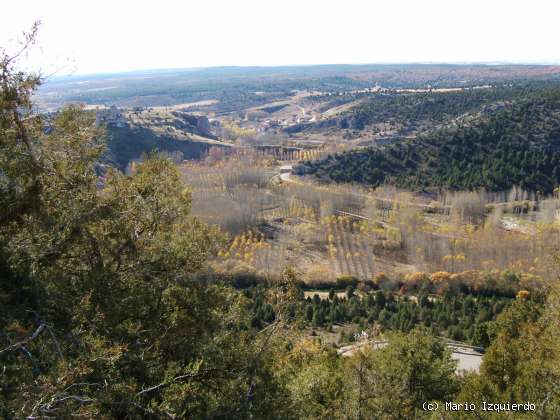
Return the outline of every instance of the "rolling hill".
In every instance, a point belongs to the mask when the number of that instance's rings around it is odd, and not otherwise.
[[[432,188],[504,190],[517,185],[529,190],[550,193],[560,184],[560,88],[543,91],[538,90],[528,94],[523,98],[504,104],[489,111],[473,113],[469,119],[462,119],[422,134],[414,139],[396,141],[388,145],[355,150],[331,156],[315,162],[306,162],[296,167],[296,173],[313,175],[323,180],[332,180],[338,182],[354,182],[376,186],[388,184],[419,190]]]

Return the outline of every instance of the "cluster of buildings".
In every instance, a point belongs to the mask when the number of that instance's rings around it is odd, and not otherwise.
[[[307,114],[305,115],[292,115],[291,117],[284,119],[266,119],[258,124],[256,128],[256,132],[264,132],[270,130],[285,128],[300,124],[316,122],[318,119],[316,115]]]

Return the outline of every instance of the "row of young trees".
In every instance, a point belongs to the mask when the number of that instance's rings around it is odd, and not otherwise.
[[[361,297],[349,289],[347,293],[347,299],[340,299],[335,295],[330,295],[328,300],[318,299],[318,295],[306,300],[306,319],[313,327],[325,327],[332,329],[332,324],[352,322],[364,330],[371,329],[375,324],[386,330],[409,332],[421,325],[429,329],[435,336],[445,336],[453,340],[466,341],[474,345],[486,347],[489,343],[489,322],[494,320],[508,305],[511,300],[507,298],[485,297],[474,298],[468,295],[445,294],[442,299],[430,297],[424,293],[419,294],[414,300],[391,293],[384,293],[380,291]]]

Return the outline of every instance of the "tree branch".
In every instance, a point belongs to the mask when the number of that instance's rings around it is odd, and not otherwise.
[[[18,350],[22,348],[24,348],[25,344],[26,344],[33,340],[38,336],[46,329],[46,325],[42,323],[39,326],[31,336],[25,339],[10,345],[2,350],[0,350],[0,354],[2,354],[6,352]]]

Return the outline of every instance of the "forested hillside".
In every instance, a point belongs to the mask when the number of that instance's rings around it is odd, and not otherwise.
[[[310,131],[318,132],[330,127],[348,128],[355,130],[362,130],[370,128],[376,124],[389,124],[399,128],[399,134],[407,135],[420,129],[431,128],[439,124],[445,123],[469,113],[479,111],[485,113],[501,108],[508,102],[525,97],[538,91],[545,91],[548,87],[553,86],[552,82],[536,83],[526,83],[518,82],[511,85],[507,84],[496,86],[481,86],[477,87],[436,90],[427,89],[418,91],[412,90],[389,90],[371,93],[361,92],[330,98],[326,102],[324,97],[311,98],[316,101],[325,101],[325,107],[356,101],[355,105],[339,115],[313,123],[302,124],[286,129],[287,132]]]
[[[339,118],[349,120],[349,126],[365,127],[372,124],[383,123],[392,123],[403,124],[407,129],[414,128],[423,122],[433,124],[442,123],[467,113],[478,111],[487,112],[500,108],[508,101],[524,98],[528,94],[534,94],[535,90],[543,88],[539,85],[534,85],[517,84],[513,86],[506,85],[495,87],[489,86],[460,90],[394,93],[374,95],[360,105],[354,107]]]
[[[533,93],[528,99],[520,99],[491,112],[473,117],[473,121],[464,121],[427,132],[412,140],[396,141],[388,146],[356,150],[332,156],[316,162],[307,162],[297,168],[299,173],[312,174],[322,179],[329,179],[339,182],[355,182],[378,186],[382,184],[391,184],[414,189],[437,187],[453,189],[472,189],[505,190],[516,184],[528,190],[550,193],[560,182],[560,90],[554,89],[537,95]]]

